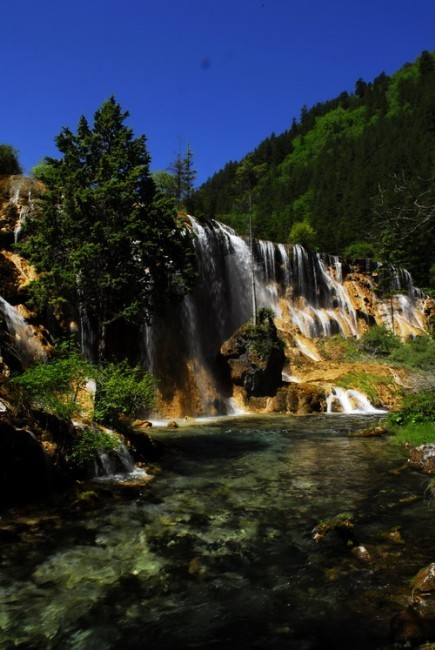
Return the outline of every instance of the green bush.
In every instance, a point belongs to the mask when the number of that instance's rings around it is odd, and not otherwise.
[[[375,246],[371,243],[367,242],[355,242],[347,247],[344,251],[344,256],[353,260],[359,259],[376,258],[376,253]]]
[[[435,371],[435,340],[428,336],[422,335],[417,336],[398,346],[393,348],[391,355],[391,361],[413,370],[420,370],[430,372]]]
[[[400,423],[435,422],[435,390],[426,390],[415,393],[408,394],[404,399],[402,407],[399,413],[395,414],[395,422]]]
[[[244,327],[244,335],[247,341],[247,349],[255,354],[262,360],[266,360],[274,351],[281,352],[284,350],[284,342],[278,337],[276,328],[273,321],[274,313],[270,308],[261,308],[258,314],[258,322],[255,326],[252,322],[248,322]]]
[[[55,415],[61,419],[69,420],[80,413],[80,406],[78,399],[80,391],[84,389],[87,381],[95,375],[95,369],[92,365],[81,358],[78,352],[67,350],[66,346],[61,346],[56,357],[47,362],[38,363],[29,368],[21,375],[12,379],[11,384],[17,393],[18,405],[21,410],[28,410],[32,407],[39,407]]]
[[[107,432],[92,427],[90,428],[84,428],[82,432],[75,438],[69,457],[81,466],[94,459],[100,453],[113,451],[119,448],[121,444],[120,438],[115,434]]]
[[[314,248],[316,244],[317,236],[315,231],[311,225],[306,221],[300,221],[295,223],[294,223],[290,231],[288,241],[291,244],[299,244],[306,248]]]
[[[374,326],[367,331],[360,340],[359,345],[360,349],[367,353],[377,356],[389,356],[393,351],[401,346],[400,338],[395,335],[383,326]]]
[[[93,420],[110,424],[117,424],[121,416],[133,420],[139,410],[150,410],[154,404],[155,390],[155,380],[147,373],[143,373],[138,367],[132,368],[125,362],[117,364],[109,364],[103,367],[94,365],[82,359],[78,351],[72,350],[67,346],[60,346],[56,357],[45,363],[36,364],[11,381],[11,386],[16,390],[19,409],[28,411],[31,407],[39,407],[64,420],[70,420],[80,414],[81,408],[79,398],[89,379],[95,379],[97,386],[93,416]]]
[[[394,440],[399,443],[409,443],[416,446],[426,443],[435,442],[435,390],[426,390],[416,393],[408,394],[405,398],[400,412],[388,414],[387,425],[390,431],[395,436]]]
[[[94,413],[94,419],[99,422],[105,422],[111,424],[118,424],[121,415],[133,420],[140,410],[150,411],[154,405],[155,395],[155,381],[149,373],[145,373],[138,367],[131,368],[125,361],[117,364],[110,364],[98,370],[96,399]]]

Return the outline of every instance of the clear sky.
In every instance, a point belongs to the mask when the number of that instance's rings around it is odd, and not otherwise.
[[[391,74],[407,61],[413,61],[424,49],[435,50],[435,0],[3,0],[0,7],[0,142],[17,147],[26,174],[46,155],[57,156],[54,138],[64,125],[74,130],[82,113],[91,121],[95,111],[112,93],[130,117],[128,122],[137,135],[146,134],[153,169],[165,169],[181,147],[182,151],[189,142],[198,174],[197,183],[201,183],[230,160],[239,160],[273,132],[277,134],[287,129],[303,107],[335,97],[344,90],[353,91],[357,78],[372,81],[381,71]]]

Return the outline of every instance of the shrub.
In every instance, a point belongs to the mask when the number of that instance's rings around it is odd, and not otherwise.
[[[98,370],[96,399],[94,413],[95,420],[99,422],[106,422],[110,424],[118,424],[121,415],[133,420],[140,410],[150,411],[154,405],[155,395],[155,381],[149,373],[145,373],[138,367],[131,368],[125,361],[117,364],[110,364]]]
[[[395,362],[412,370],[419,370],[431,372],[435,371],[435,340],[428,336],[423,335],[412,338],[403,344],[393,348],[391,355],[391,361]]]
[[[316,243],[317,236],[315,231],[311,225],[306,221],[295,222],[292,227],[289,234],[288,242],[291,244],[299,244],[306,248],[314,248]]]
[[[94,365],[82,359],[79,353],[66,346],[60,346],[56,357],[46,363],[37,363],[22,374],[11,381],[12,386],[17,392],[19,408],[27,410],[35,406],[43,409],[67,421],[80,414],[81,406],[79,401],[80,393],[84,390],[89,379],[95,379],[97,386],[93,416],[94,421],[115,424],[119,422],[120,416],[132,420],[140,409],[150,410],[154,404],[155,382],[148,373],[143,373],[138,367],[132,368],[125,362],[117,364],[109,364],[104,367]]]
[[[417,393],[408,394],[404,399],[402,407],[400,411],[396,416],[396,422],[405,422],[412,423],[429,421],[427,422],[435,422],[435,390],[425,390]]]
[[[94,459],[98,454],[115,450],[119,448],[121,444],[120,438],[114,434],[91,427],[89,428],[84,428],[82,432],[75,438],[69,457],[81,466]]]
[[[244,334],[247,340],[247,349],[257,355],[261,360],[265,360],[275,351],[282,352],[284,348],[284,342],[278,337],[276,328],[273,321],[274,314],[272,310],[267,308],[263,308],[259,310],[258,318],[258,322],[256,326],[251,322],[247,323],[244,328]]]
[[[389,356],[396,348],[400,347],[401,343],[400,338],[395,335],[383,326],[374,326],[365,333],[361,339],[359,345],[362,350],[375,356]]]
[[[375,246],[368,242],[355,242],[347,247],[344,251],[344,256],[353,260],[359,259],[376,258],[376,253]]]
[[[84,389],[88,379],[94,376],[95,368],[81,358],[77,351],[68,351],[66,347],[61,346],[58,352],[59,356],[47,362],[38,363],[29,368],[20,376],[13,378],[11,382],[13,388],[17,391],[19,409],[29,410],[33,405],[55,415],[61,419],[69,420],[80,413],[80,405],[78,399],[80,391]]]

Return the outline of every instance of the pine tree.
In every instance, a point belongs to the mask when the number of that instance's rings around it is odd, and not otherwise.
[[[188,143],[184,157],[179,150],[174,160],[170,165],[169,169],[175,180],[174,184],[176,201],[179,208],[184,208],[189,211],[193,206],[194,181],[197,173],[193,166],[193,153]]]
[[[118,321],[127,321],[137,324],[149,319],[160,302],[180,298],[192,284],[194,256],[190,236],[178,221],[172,204],[157,191],[149,171],[149,157],[143,136],[134,139],[132,130],[124,124],[128,115],[111,96],[95,113],[93,126],[89,125],[85,117],[80,118],[76,134],[66,127],[55,139],[62,157],[58,159],[47,158],[40,174],[48,187],[40,205],[40,215],[30,220],[28,226],[28,238],[23,247],[41,274],[36,286],[36,293],[42,302],[56,308],[67,302],[91,322],[95,343],[91,356],[101,361],[105,358],[106,335],[108,326]]]

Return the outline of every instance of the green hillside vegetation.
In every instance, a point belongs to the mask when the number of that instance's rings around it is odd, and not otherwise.
[[[279,135],[272,134],[240,162],[230,162],[201,186],[194,197],[196,215],[220,219],[246,235],[248,221],[237,170],[248,159],[254,166],[265,165],[265,172],[260,175],[251,191],[254,231],[255,237],[284,242],[294,239],[295,225],[309,225],[314,233],[313,247],[328,253],[354,255],[366,251],[378,258],[406,267],[420,287],[435,287],[435,265],[433,240],[435,216],[435,53],[426,51],[413,63],[408,63],[390,77],[382,73],[372,82],[357,80],[354,93],[343,92],[337,98],[302,109],[299,121],[294,120],[290,129]]]

